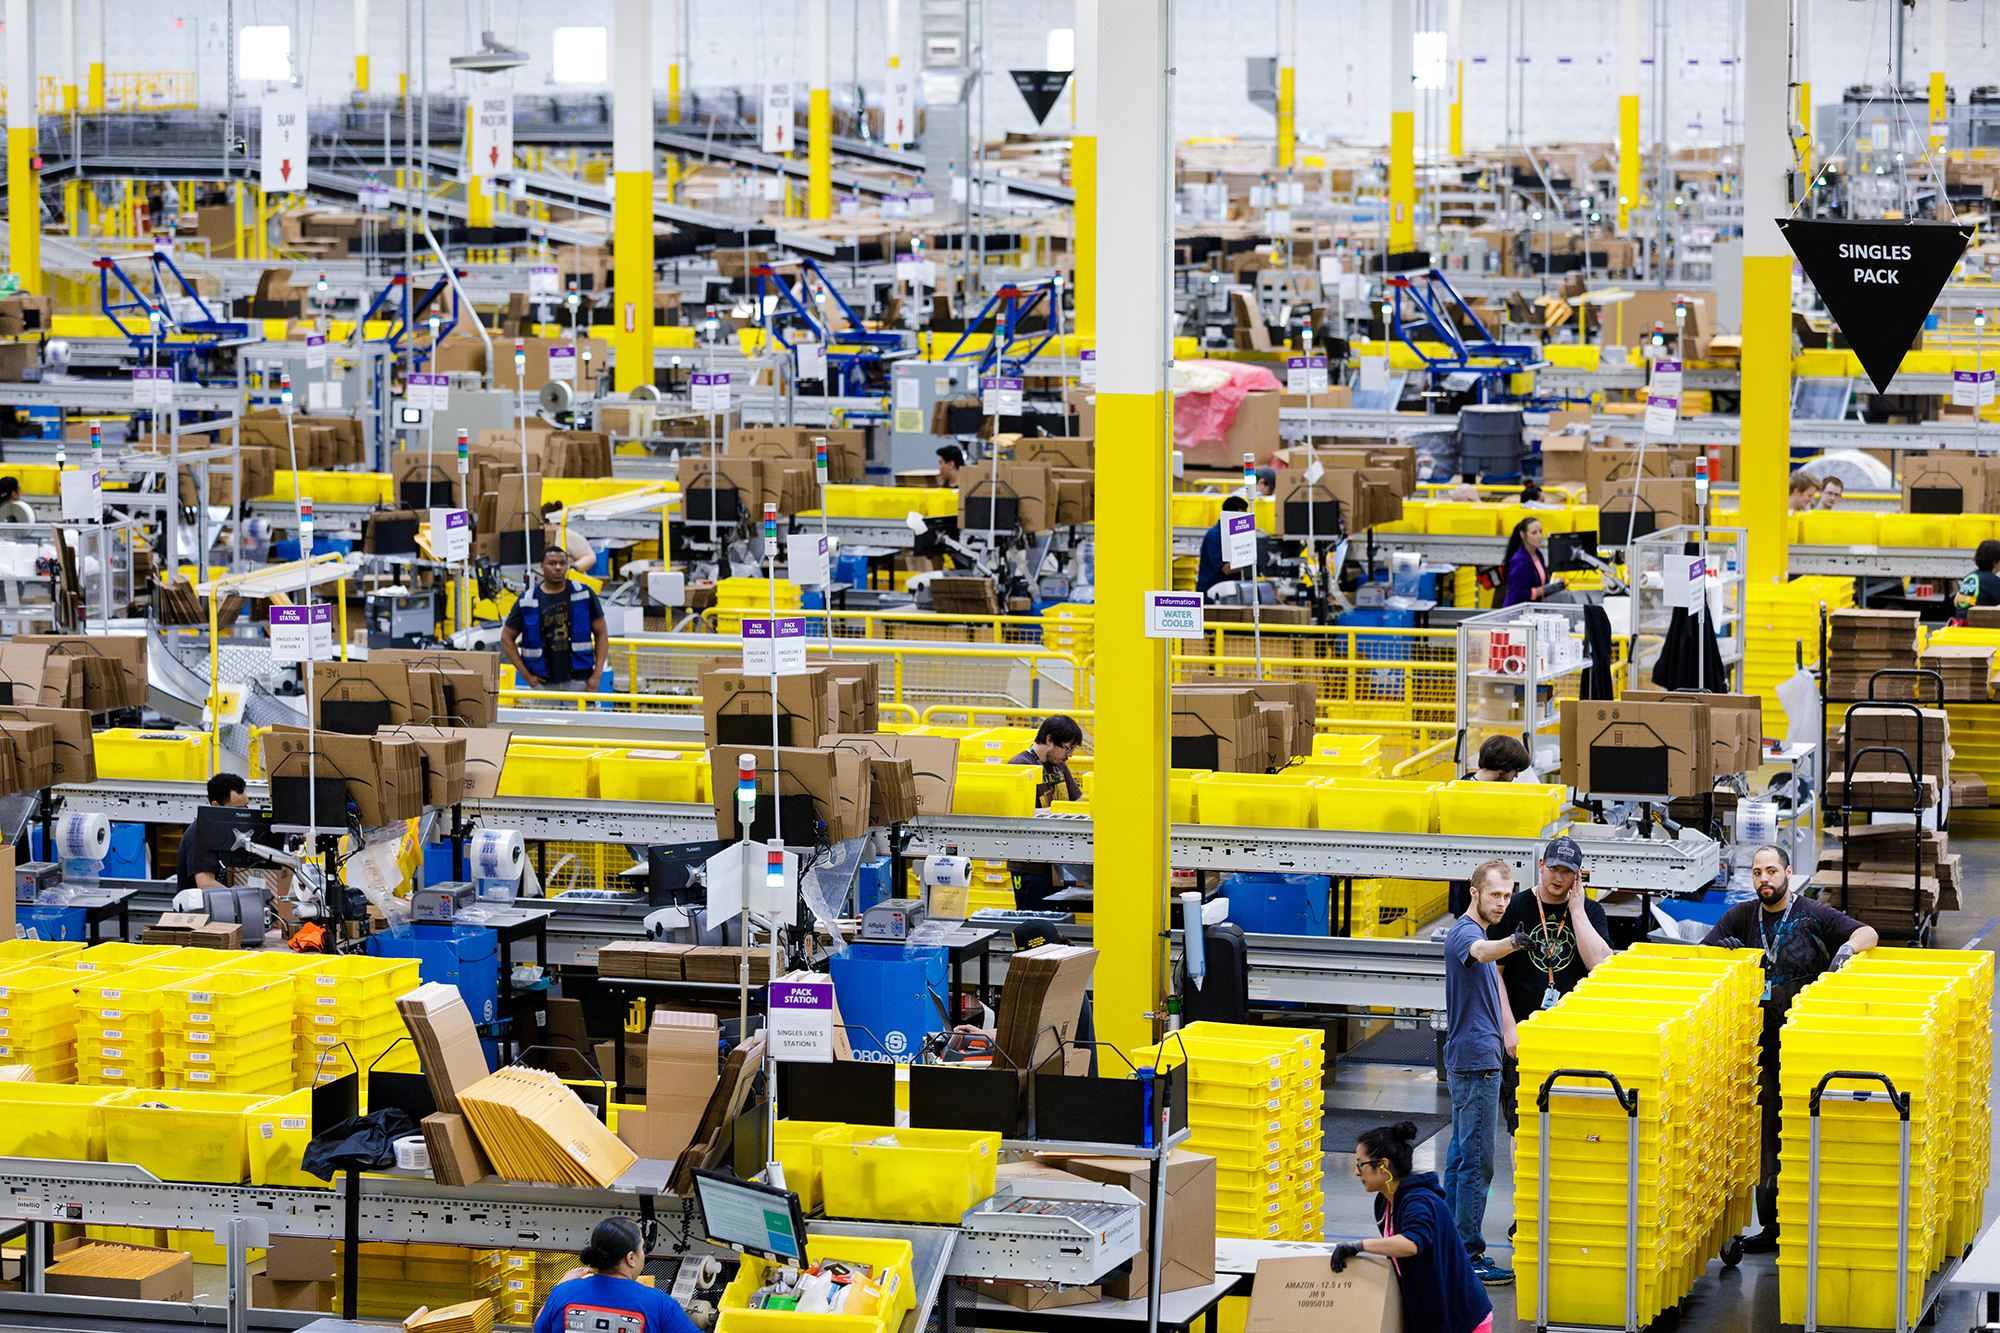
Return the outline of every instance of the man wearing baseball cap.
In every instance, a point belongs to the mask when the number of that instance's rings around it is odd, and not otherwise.
[[[1601,906],[1586,896],[1582,879],[1583,859],[1580,845],[1569,836],[1558,836],[1545,843],[1539,863],[1539,878],[1534,888],[1516,892],[1500,919],[1486,931],[1489,941],[1505,946],[1491,956],[1499,963],[1503,988],[1516,1024],[1553,1005],[1611,953],[1607,919]],[[1518,1061],[1510,1057],[1504,1064],[1500,1093],[1502,1114],[1510,1134],[1518,1132]]]

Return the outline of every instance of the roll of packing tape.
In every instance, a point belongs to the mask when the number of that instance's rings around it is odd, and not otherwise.
[[[473,835],[468,851],[471,876],[475,879],[519,880],[525,864],[525,849],[520,833],[514,830],[480,830]]]
[[[111,831],[109,818],[101,813],[71,813],[60,816],[55,825],[55,840],[61,860],[104,860],[108,855]]]
[[[397,1168],[407,1170],[429,1170],[429,1161],[426,1139],[420,1134],[400,1137],[393,1142]]]

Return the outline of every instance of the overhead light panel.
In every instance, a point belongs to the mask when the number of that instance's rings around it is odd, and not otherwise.
[[[483,73],[497,73],[527,64],[529,57],[525,52],[500,42],[491,30],[482,32],[482,46],[480,50],[470,54],[452,57],[448,63],[455,70]]]

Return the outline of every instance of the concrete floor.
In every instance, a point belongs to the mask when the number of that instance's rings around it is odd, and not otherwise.
[[[1780,1327],[1776,1256],[1749,1256],[1733,1271],[1712,1260],[1706,1276],[1695,1282],[1687,1312],[1678,1325],[1682,1333],[1766,1333]],[[1381,1110],[1384,1124],[1412,1111],[1450,1115],[1449,1096],[1431,1069],[1381,1065],[1341,1065],[1323,1100],[1326,1107]],[[1940,941],[1943,946],[1993,948],[2000,931],[1989,932],[1990,918],[2000,918],[2000,839],[1953,836],[1951,849],[1964,855],[1960,912],[1945,916]],[[1352,1147],[1326,1154],[1324,1181],[1325,1238],[1330,1241],[1375,1235],[1372,1200],[1354,1178]],[[1512,1248],[1505,1236],[1513,1217],[1513,1154],[1504,1132],[1484,1225],[1490,1252],[1498,1262],[1512,1266]],[[1976,1324],[1974,1296],[1945,1294],[1938,1302],[1936,1328],[1962,1331]],[[1516,1317],[1513,1286],[1488,1288],[1494,1306],[1496,1330],[1510,1328]],[[1418,1147],[1416,1169],[1442,1172],[1447,1135],[1441,1134]],[[2000,1205],[2000,1190],[1988,1190],[1983,1225],[1991,1226]],[[1532,1326],[1533,1309],[1519,1317]],[[1995,1122],[1995,1138],[2000,1142],[2000,1119]]]

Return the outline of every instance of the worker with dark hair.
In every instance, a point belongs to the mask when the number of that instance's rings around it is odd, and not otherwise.
[[[959,485],[960,473],[966,462],[962,449],[953,443],[939,447],[936,451],[939,482],[942,487],[955,488]]]
[[[639,1223],[628,1217],[609,1217],[597,1224],[579,1258],[590,1273],[565,1278],[552,1288],[533,1325],[534,1333],[564,1333],[568,1330],[604,1330],[608,1333],[696,1333],[696,1327],[670,1295],[638,1281],[646,1262],[646,1245]]]
[[[33,523],[36,517],[31,507],[23,500],[19,480],[12,476],[0,477],[0,524]]]
[[[1205,595],[1214,584],[1233,578],[1235,567],[1223,563],[1222,525],[1220,521],[1205,534],[1201,545],[1196,585],[1196,591]],[[1221,507],[1224,514],[1250,510],[1250,502],[1241,494],[1232,494],[1223,501]]]
[[[1954,621],[1964,623],[1968,611],[1973,608],[2000,605],[2000,573],[1996,573],[1996,566],[2000,566],[2000,540],[1990,539],[1982,540],[1975,549],[1974,560],[1975,569],[1964,576],[1959,585],[1954,600]]]
[[[1533,779],[1531,755],[1519,737],[1511,734],[1496,734],[1487,737],[1480,747],[1473,772],[1458,781],[1501,782],[1514,782]],[[1448,914],[1461,918],[1467,914],[1471,898],[1470,881],[1448,881]]]
[[[1401,1294],[1402,1326],[1406,1333],[1474,1333],[1492,1327],[1492,1304],[1477,1276],[1435,1172],[1414,1172],[1413,1152],[1419,1131],[1414,1121],[1362,1131],[1355,1145],[1354,1173],[1364,1189],[1375,1195],[1374,1211],[1380,1235],[1359,1241],[1340,1241],[1334,1245],[1329,1263],[1336,1274],[1363,1253],[1388,1258],[1394,1266]]]
[[[1270,500],[1275,495],[1277,480],[1276,470],[1269,466],[1262,466],[1255,469],[1254,474],[1257,498]]]
[[[222,854],[209,848],[203,832],[203,815],[198,809],[195,819],[182,835],[177,860],[177,891],[225,888]],[[208,806],[242,808],[248,805],[247,788],[243,776],[230,772],[217,772],[206,783]]]
[[[1037,807],[1045,808],[1058,799],[1074,802],[1083,799],[1080,786],[1067,764],[1084,739],[1080,725],[1068,715],[1056,714],[1043,720],[1032,744],[1007,762],[1014,765],[1040,765],[1041,773],[1037,788]],[[1014,883],[1017,910],[1040,910],[1047,896],[1054,891],[1054,868],[1044,862],[1009,862]]]

